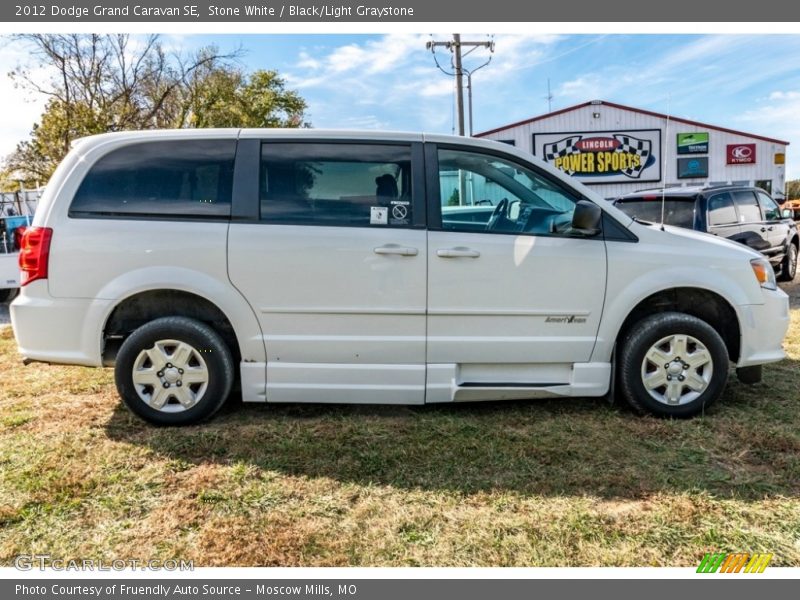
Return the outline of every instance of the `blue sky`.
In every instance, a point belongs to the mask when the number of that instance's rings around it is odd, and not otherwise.
[[[491,64],[474,75],[475,132],[547,112],[547,78],[551,82],[553,110],[593,99],[608,100],[787,140],[793,143],[788,152],[787,177],[800,178],[800,35],[506,35],[495,35],[496,49]],[[424,34],[352,35],[164,35],[165,42],[175,50],[187,51],[212,43],[224,51],[242,49],[241,61],[247,69],[277,69],[309,102],[308,118],[315,127],[373,128],[451,132],[453,128],[453,81],[438,70],[425,44],[432,36]],[[0,116],[0,154],[10,151],[17,140],[24,138],[42,107],[27,94],[2,80],[0,90],[6,109]],[[25,59],[25,51],[5,43],[0,48],[0,69],[5,72]],[[477,51],[465,60],[465,66],[481,64],[487,54]],[[436,54],[443,66],[449,65],[449,53],[442,49]],[[468,35],[465,39],[488,39],[487,35]],[[447,39],[449,34],[441,33],[435,39]]]

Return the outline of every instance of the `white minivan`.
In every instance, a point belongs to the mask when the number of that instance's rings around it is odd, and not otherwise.
[[[587,188],[530,155],[500,143],[449,136],[376,132],[234,129],[127,132],[80,139],[52,177],[21,251],[22,291],[10,310],[20,352],[27,361],[114,367],[118,392],[131,411],[156,424],[187,424],[208,418],[222,405],[238,381],[244,401],[412,404],[551,397],[621,395],[636,411],[671,417],[695,416],[721,395],[732,362],[744,382],[759,380],[761,364],[783,359],[782,341],[789,324],[788,297],[776,287],[772,266],[754,250],[709,235],[632,220]]]

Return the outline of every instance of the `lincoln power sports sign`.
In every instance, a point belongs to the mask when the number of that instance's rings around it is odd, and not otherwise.
[[[585,183],[651,182],[660,180],[661,176],[660,160],[661,140],[661,131],[657,129],[647,130],[621,130],[532,134],[534,154],[559,169]]]

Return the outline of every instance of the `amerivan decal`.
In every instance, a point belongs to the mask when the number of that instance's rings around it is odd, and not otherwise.
[[[652,181],[660,179],[660,170],[656,154],[660,153],[660,130],[637,130],[631,131],[588,132],[552,134],[534,134],[534,153],[555,167],[586,182],[609,183],[635,180],[640,181]]]

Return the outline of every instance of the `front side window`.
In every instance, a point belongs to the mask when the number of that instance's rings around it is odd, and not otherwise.
[[[754,193],[750,191],[735,191],[733,194],[735,204],[739,215],[739,219],[741,223],[751,223],[760,222],[762,218],[760,209]]]
[[[262,221],[278,224],[307,224],[341,226],[387,227],[406,227],[412,224],[411,183],[411,159],[409,146],[398,145],[297,143],[262,143],[260,174],[260,212]]]
[[[764,219],[768,221],[781,220],[781,212],[776,202],[768,195],[762,192],[757,193],[758,202],[764,215]]]
[[[236,140],[166,140],[133,144],[110,152],[93,165],[82,182],[70,205],[70,216],[113,215],[204,218],[225,217],[230,216],[233,170],[236,145]]]
[[[549,234],[565,233],[569,231],[576,202],[580,199],[575,193],[528,168],[500,157],[468,151],[440,149],[438,155],[442,225],[443,229],[466,231],[486,231],[502,233]]]

